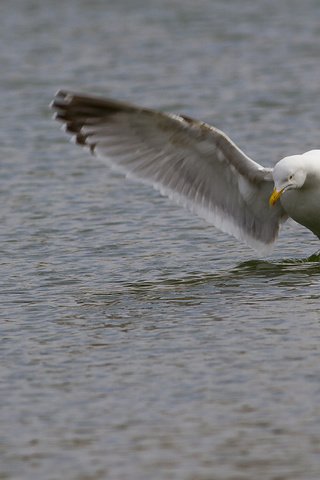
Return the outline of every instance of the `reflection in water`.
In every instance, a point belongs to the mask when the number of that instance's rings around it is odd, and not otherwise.
[[[295,288],[295,299],[302,297],[308,298],[311,293],[314,300],[320,297],[320,289],[316,288],[320,282],[320,266],[319,257],[313,256],[304,260],[291,259],[280,261],[267,261],[255,260],[243,262],[229,271],[220,271],[215,273],[199,272],[188,273],[176,278],[169,277],[147,281],[142,280],[115,284],[111,289],[109,285],[106,290],[86,291],[82,290],[78,303],[87,307],[100,307],[107,306],[116,312],[118,308],[127,312],[134,312],[136,308],[141,308],[141,314],[145,314],[148,309],[148,305],[155,305],[156,310],[152,314],[158,314],[157,310],[160,305],[183,306],[192,306],[197,308],[197,315],[201,316],[204,310],[208,314],[207,306],[213,304],[217,310],[221,308],[220,301],[223,307],[220,313],[225,310],[225,304],[231,305],[235,308],[239,305],[245,305],[245,301],[250,299],[252,305],[265,298],[267,285],[268,287],[270,300],[286,299],[290,292]],[[169,313],[174,317],[176,313],[174,310]],[[119,317],[122,313],[118,312]]]
[[[280,261],[257,261],[253,260],[244,262],[238,265],[235,269],[240,275],[247,272],[250,273],[255,273],[268,276],[273,276],[284,275],[290,273],[294,275],[318,275],[320,272],[320,254],[316,253],[305,259],[287,259]]]
[[[292,284],[296,278],[298,284],[302,277],[320,276],[320,255],[313,255],[304,260],[298,259],[288,259],[281,261],[252,260],[241,263],[230,271],[224,271],[215,273],[195,272],[179,278],[170,278],[153,282],[144,281],[124,284],[122,289],[135,293],[149,291],[153,291],[159,288],[167,288],[184,287],[188,288],[199,285],[208,284],[220,286],[232,282],[241,282],[245,279],[254,279],[255,277],[264,278],[272,278],[289,275]]]

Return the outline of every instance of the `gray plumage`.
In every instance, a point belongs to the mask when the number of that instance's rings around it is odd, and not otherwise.
[[[221,131],[207,124],[182,115],[167,114],[117,101],[65,91],[59,91],[51,105],[55,112],[55,118],[63,123],[67,132],[73,135],[78,144],[89,147],[92,153],[102,158],[112,167],[129,177],[133,177],[151,185],[155,188],[222,230],[246,242],[254,248],[260,250],[273,243],[278,233],[280,223],[288,218],[280,202],[271,208],[268,201],[274,186],[272,170],[263,167],[249,158]]]

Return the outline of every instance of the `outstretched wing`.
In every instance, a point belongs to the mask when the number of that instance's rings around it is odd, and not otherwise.
[[[64,123],[66,131],[74,136],[78,144],[89,147],[92,153],[104,159],[108,164],[129,177],[133,177],[144,181],[224,231],[233,235],[257,249],[273,242],[277,236],[279,225],[285,215],[281,205],[271,208],[268,202],[273,186],[271,170],[264,168],[245,155],[224,133],[209,125],[182,115],[167,114],[117,101],[65,91],[59,91],[50,106],[56,111],[55,118]]]

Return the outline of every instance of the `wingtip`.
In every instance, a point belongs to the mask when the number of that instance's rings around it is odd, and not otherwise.
[[[54,97],[57,98],[64,98],[71,92],[69,92],[66,90],[62,89],[58,89],[55,94]]]
[[[68,104],[72,101],[73,95],[71,92],[63,89],[58,89],[60,90],[57,90],[52,101],[50,102],[49,107],[51,109],[57,109],[62,107]]]

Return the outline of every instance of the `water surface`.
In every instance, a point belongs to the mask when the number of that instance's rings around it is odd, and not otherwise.
[[[65,87],[100,93],[168,111],[178,111],[207,121],[226,131],[254,160],[271,167],[280,157],[319,147],[320,10],[316,1],[208,1],[59,1],[15,0],[1,4],[0,149],[1,175],[1,322],[0,479],[103,480],[255,480],[259,478],[278,480],[317,480],[320,476],[320,418],[319,319],[320,275],[319,257],[309,258],[320,246],[312,234],[294,223],[285,226],[273,253],[264,258],[141,185],[129,183],[70,143],[51,118],[47,107],[57,88]]]

